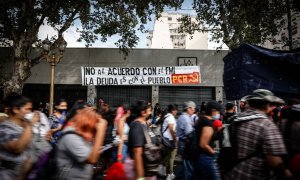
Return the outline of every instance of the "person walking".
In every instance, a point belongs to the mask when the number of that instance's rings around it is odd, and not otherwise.
[[[228,124],[231,117],[233,117],[236,113],[236,105],[235,107],[234,103],[230,102],[227,102],[225,106],[225,112],[223,118],[223,122],[224,124]]]
[[[62,132],[62,135],[58,142],[57,147],[55,154],[55,160],[57,164],[57,170],[56,179],[61,180],[86,179],[91,179],[93,175],[93,164],[95,164],[99,158],[101,148],[103,144],[107,122],[98,115],[95,108],[87,107],[78,112],[72,119],[71,118]]]
[[[50,130],[47,135],[47,138],[54,147],[57,143],[59,136],[60,138],[61,131],[64,125],[67,113],[67,111],[68,105],[66,100],[62,99],[61,99],[57,101],[55,105],[55,110],[54,114],[50,115],[49,120],[51,129]]]
[[[168,167],[168,173],[167,180],[170,180],[175,178],[174,171],[174,162],[177,151],[177,147],[176,128],[176,122],[175,115],[176,115],[178,111],[177,109],[177,105],[173,104],[169,104],[167,109],[168,113],[164,116],[163,124],[161,129],[163,138],[164,138],[168,141],[170,146],[169,147],[165,146],[166,150],[167,151],[163,161],[163,165],[166,167]]]
[[[291,173],[285,166],[281,156],[287,154],[281,133],[275,124],[271,121],[267,115],[271,110],[271,104],[276,103],[284,103],[283,100],[275,96],[271,91],[264,89],[258,89],[253,91],[253,93],[246,98],[247,104],[250,106],[244,112],[240,113],[234,121],[236,123],[240,123],[237,129],[237,134],[235,139],[237,146],[237,154],[238,159],[244,159],[236,165],[228,172],[223,175],[226,180],[236,179],[238,180],[253,179],[262,180],[273,179],[272,175],[275,175],[277,179],[285,179],[291,177]]]
[[[220,115],[222,107],[218,102],[214,101],[209,101],[207,104],[205,115],[199,117],[199,122],[196,126],[196,137],[198,138],[197,142],[199,142],[198,147],[198,151],[195,163],[194,179],[205,180],[216,180],[221,179],[217,175],[215,160],[215,152],[214,148],[215,146],[215,142],[218,138],[217,128],[214,127],[214,122],[217,121],[222,122],[218,119],[220,119]]]
[[[125,161],[128,156],[128,137],[130,128],[129,127],[127,120],[130,116],[131,114],[131,110],[127,105],[123,105],[122,108],[123,108],[123,112],[121,116],[117,121],[116,127],[118,136],[119,136],[119,140],[117,152],[117,161],[121,162],[125,162]]]
[[[193,101],[189,101],[184,103],[184,109],[182,115],[180,115],[178,119],[177,124],[176,130],[178,139],[179,139],[178,146],[179,154],[182,155],[183,159],[184,169],[184,179],[187,180],[191,180],[193,176],[194,170],[194,165],[193,161],[187,158],[185,152],[185,145],[189,135],[194,132],[194,129],[191,122],[192,121],[191,117],[194,113],[195,111],[196,105]]]
[[[31,167],[32,163],[30,156],[29,146],[31,142],[33,135],[33,126],[40,120],[39,113],[34,113],[33,117],[29,120],[25,119],[25,115],[31,112],[32,106],[32,102],[29,98],[19,95],[14,94],[7,97],[4,101],[5,105],[8,109],[8,115],[9,117],[0,123],[0,176],[2,180],[20,180],[25,178]]]
[[[146,101],[139,101],[133,105],[132,109],[132,113],[138,117],[130,124],[129,137],[129,148],[130,156],[134,159],[135,163],[136,179],[156,179],[158,168],[159,160],[153,161],[147,158],[145,145],[147,144],[151,146],[158,146],[159,144],[158,140],[155,134],[151,130],[148,126],[146,122],[148,117],[152,114],[152,106]],[[154,152],[148,152],[151,153],[161,153],[156,151]]]

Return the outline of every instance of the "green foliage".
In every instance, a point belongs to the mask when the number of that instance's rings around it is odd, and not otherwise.
[[[22,46],[21,49],[22,58],[27,59],[33,44],[40,42],[37,36],[40,27],[43,23],[47,23],[58,31],[58,36],[61,36],[67,29],[75,24],[81,24],[82,28],[78,29],[81,35],[79,41],[85,41],[88,46],[92,45],[98,38],[105,42],[108,37],[116,34],[122,37],[115,43],[123,52],[128,53],[128,48],[134,47],[137,43],[139,39],[136,35],[136,30],[145,32],[144,24],[149,20],[152,14],[159,16],[165,6],[174,7],[180,7],[181,0],[159,0],[161,1],[153,0],[62,0],[25,0],[21,1],[17,0],[0,0],[0,41],[2,45],[4,44],[10,46],[12,41],[15,46]],[[141,25],[137,27],[140,23]]]
[[[36,53],[32,53],[37,51],[36,47],[41,47],[41,41],[38,37],[39,28],[46,23],[58,31],[58,37],[54,43],[55,46],[66,30],[72,26],[83,25],[77,29],[81,35],[78,41],[85,41],[87,46],[91,45],[98,39],[104,42],[111,36],[117,34],[121,38],[115,43],[125,55],[128,55],[129,49],[135,46],[139,40],[135,31],[147,32],[143,25],[149,20],[151,20],[151,15],[155,14],[158,18],[165,6],[172,8],[180,7],[182,0],[90,0],[0,0],[0,46],[11,47],[14,62],[14,66],[12,70],[11,79],[4,81],[4,93],[7,94],[12,91],[21,92],[24,83],[30,75],[30,69],[35,65],[39,63],[42,55],[41,53]],[[0,77],[4,77],[1,73],[0,71]],[[53,40],[54,36],[49,38]],[[31,57],[36,54],[36,57]]]
[[[192,33],[196,30],[199,31],[211,31],[212,35],[212,41],[222,41],[231,49],[235,48],[244,43],[249,43],[258,45],[263,44],[266,40],[270,40],[273,42],[273,38],[282,29],[284,22],[283,15],[286,15],[286,10],[285,1],[275,0],[270,1],[260,0],[193,0],[193,7],[196,11],[197,15],[197,22],[192,22],[188,16],[183,17],[183,26],[181,26],[180,31]]]

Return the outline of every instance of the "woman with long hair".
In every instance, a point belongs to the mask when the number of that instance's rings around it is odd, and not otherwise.
[[[130,154],[131,156],[135,161],[136,179],[144,178],[146,177],[156,179],[157,170],[158,164],[154,164],[147,160],[145,153],[145,146],[147,142],[147,139],[151,138],[150,139],[152,144],[154,145],[158,145],[158,141],[155,135],[148,126],[146,122],[148,118],[152,113],[152,108],[151,104],[146,101],[138,101],[132,108],[132,112],[138,117],[130,124],[129,139],[129,144]]]
[[[57,145],[55,160],[56,160],[58,169],[57,175],[57,179],[91,179],[93,174],[93,166],[97,161],[100,155],[100,151],[103,144],[103,142],[107,124],[105,120],[101,118],[100,114],[97,114],[96,110],[90,107],[86,107],[78,112],[72,119],[71,118],[62,132],[62,136]]]
[[[119,116],[119,119],[116,120],[116,125],[117,133],[120,139],[118,146],[117,153],[117,161],[122,162],[124,162],[127,157],[128,153],[128,136],[130,128],[129,127],[127,120],[128,118],[131,114],[131,109],[130,109],[124,104],[119,107],[120,108],[122,108],[122,111]]]
[[[34,114],[31,120],[28,120],[24,118],[26,114],[31,112],[32,107],[32,103],[30,99],[26,97],[19,95],[14,94],[7,97],[5,101],[5,105],[8,109],[8,119],[7,119],[0,123],[0,175],[1,179],[7,180],[24,179],[27,173],[31,166],[31,162],[30,153],[28,152],[30,143],[31,143],[33,133],[32,132],[32,128],[36,122],[40,120],[39,113]]]
[[[55,110],[56,110],[53,114],[49,116],[49,120],[51,128],[47,135],[47,139],[49,140],[52,145],[56,145],[62,129],[65,122],[67,111],[68,105],[66,100],[62,99],[59,99],[55,104]]]

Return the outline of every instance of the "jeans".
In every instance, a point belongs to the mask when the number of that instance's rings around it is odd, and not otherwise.
[[[183,159],[183,166],[184,180],[194,180],[193,176],[194,172],[194,162],[184,158],[184,156],[185,140],[183,140],[179,139],[178,144],[178,150],[180,155],[182,155]]]
[[[194,176],[193,178],[194,174],[194,162],[186,159],[183,160],[184,176],[184,180],[195,180]]]
[[[125,161],[128,156],[128,142],[124,142],[124,143],[122,147],[122,154],[123,158],[122,161],[125,162]]]
[[[218,175],[217,174],[217,169],[216,165],[214,161],[214,156],[203,153],[199,153],[197,156],[197,158],[195,164],[195,170],[194,179],[209,180],[218,180],[220,179]]]
[[[178,152],[180,155],[184,155],[184,151],[185,141],[183,140],[179,140],[178,143]]]

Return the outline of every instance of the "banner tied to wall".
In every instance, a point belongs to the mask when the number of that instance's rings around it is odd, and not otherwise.
[[[82,85],[87,86],[113,85],[178,85],[201,84],[201,75],[199,66],[173,66],[171,67],[81,67],[82,75]]]

